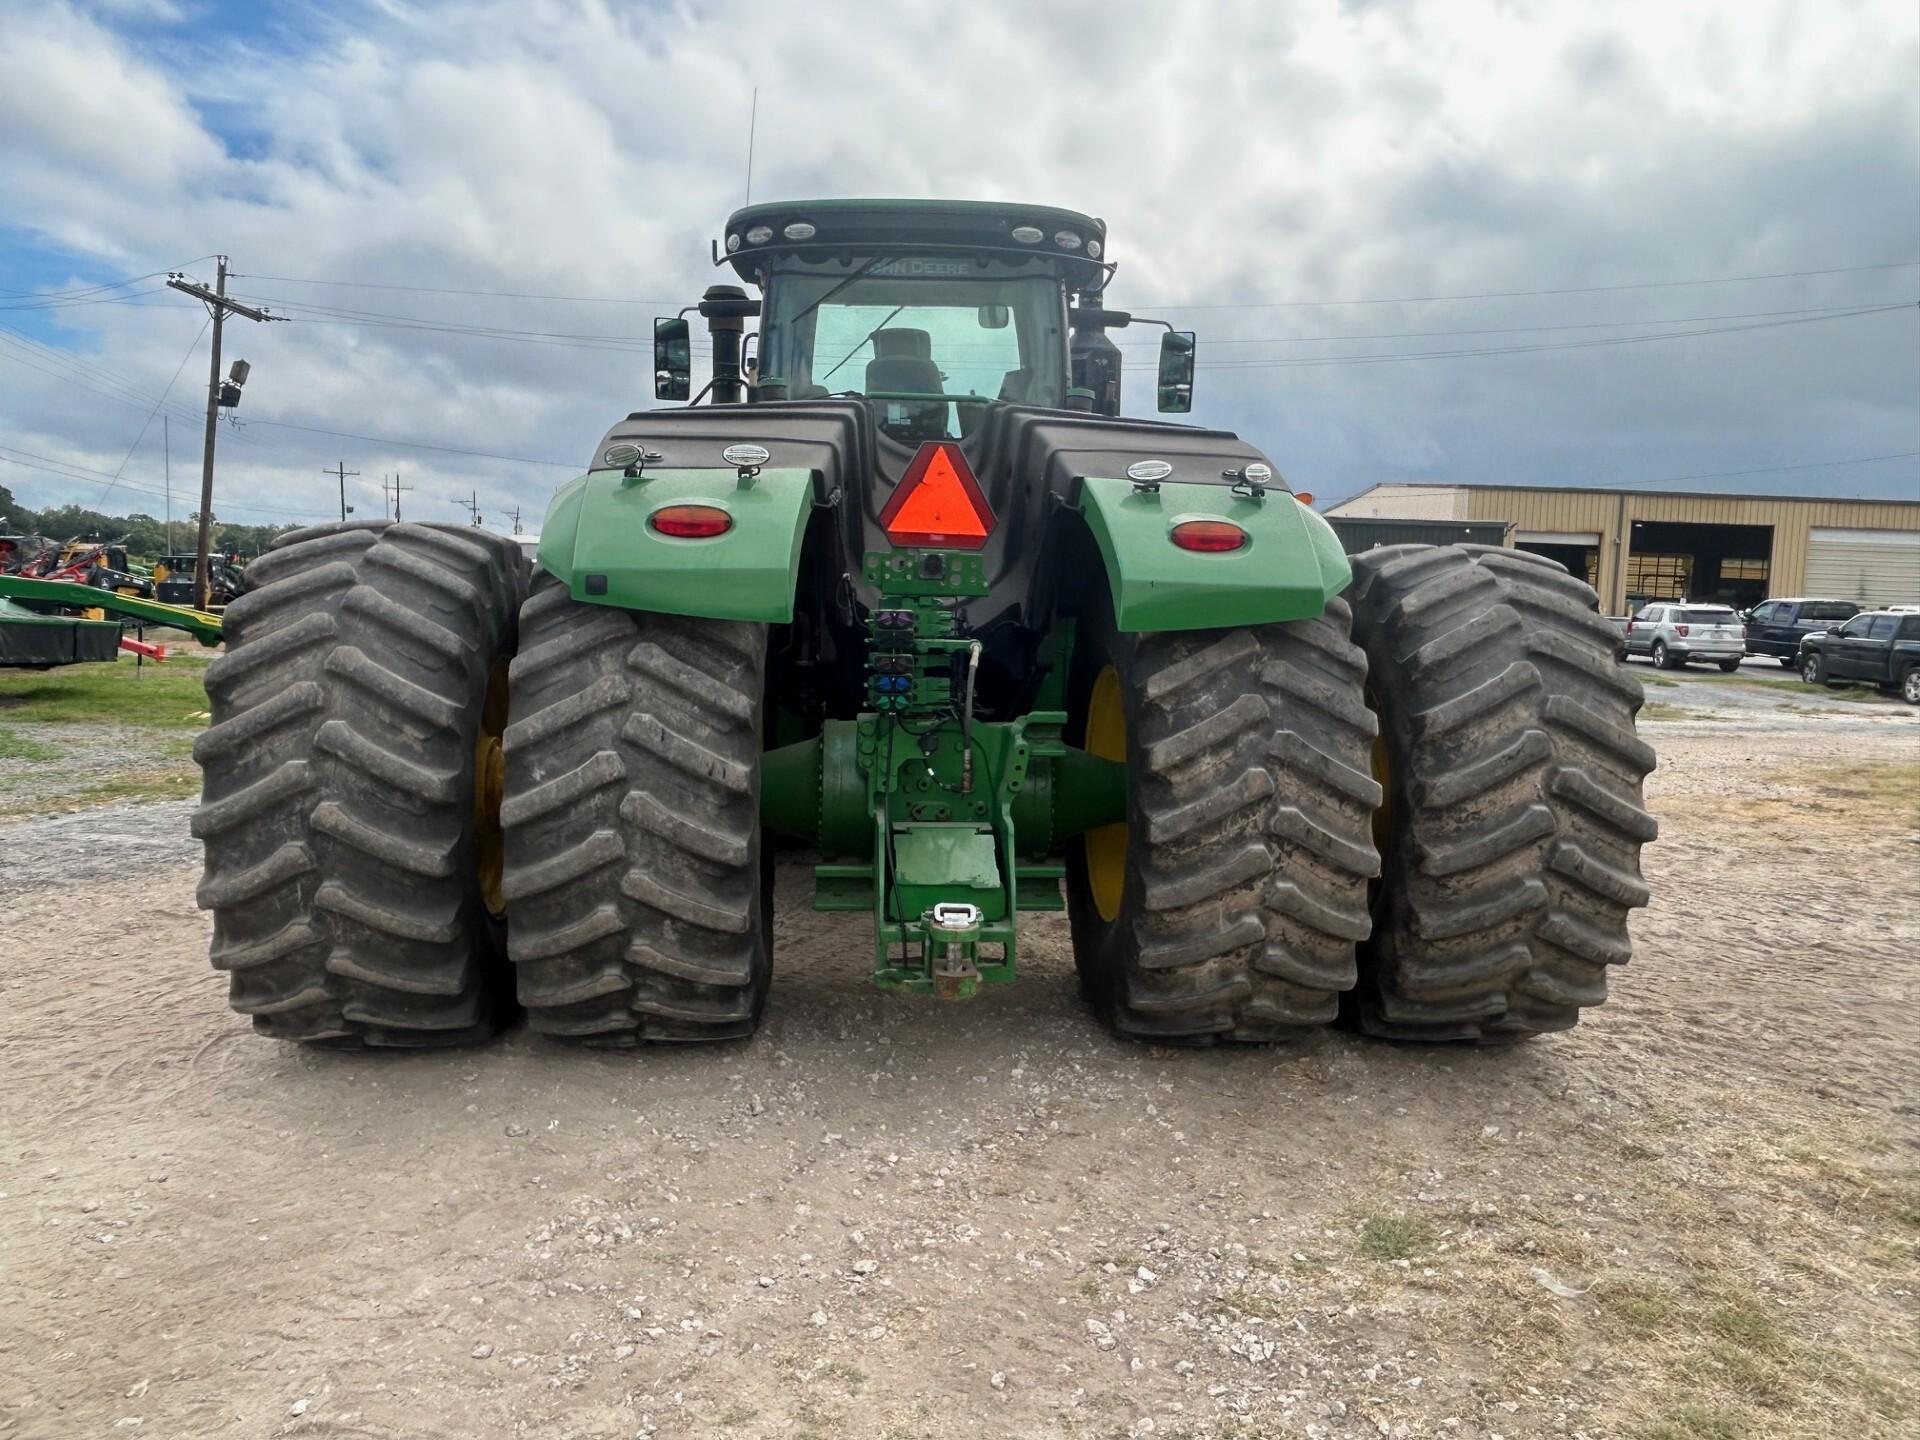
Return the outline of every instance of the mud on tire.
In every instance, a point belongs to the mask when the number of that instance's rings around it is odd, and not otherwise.
[[[1070,740],[1085,743],[1091,693],[1101,670],[1111,665],[1124,702],[1129,789],[1124,881],[1114,917],[1102,916],[1090,874],[1090,841],[1075,841],[1068,849],[1068,896],[1076,961],[1085,993],[1120,1034],[1174,1043],[1279,1040],[1335,1018],[1339,993],[1355,983],[1355,944],[1368,934],[1367,883],[1379,870],[1370,824],[1380,791],[1368,767],[1376,720],[1363,701],[1364,656],[1348,639],[1349,608],[1337,599],[1316,619],[1223,631],[1123,635],[1097,623],[1082,634],[1070,701]]]
[[[1369,655],[1369,696],[1379,713],[1389,788],[1385,866],[1350,1014],[1369,1033],[1404,1039],[1507,1041],[1576,1024],[1581,1009],[1606,999],[1608,968],[1628,960],[1627,912],[1648,902],[1638,852],[1658,831],[1643,802],[1643,780],[1656,761],[1633,727],[1644,694],[1639,680],[1613,659],[1618,640],[1590,588],[1550,560],[1492,546],[1383,547],[1353,557],[1354,635]]]
[[[574,602],[563,584],[542,572],[521,614],[521,649],[512,666],[510,723],[507,730],[506,889],[511,909],[510,952],[531,1026],[539,1031],[611,1044],[723,1039],[752,1033],[765,1003],[771,968],[771,855],[763,850],[759,818],[761,717],[767,636],[765,625],[634,612]]]
[[[191,829],[206,845],[199,904],[214,911],[213,965],[230,973],[230,1003],[269,1036],[348,1045],[446,1045],[484,1037],[509,993],[500,929],[482,899],[476,863],[475,748],[491,671],[512,649],[526,566],[516,546],[473,529],[376,522],[316,527],[287,534],[246,571],[247,589],[225,611],[226,652],[206,672],[213,721],[193,747],[203,773],[203,797]]]

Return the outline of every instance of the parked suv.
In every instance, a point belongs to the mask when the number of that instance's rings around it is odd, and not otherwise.
[[[1801,642],[1798,671],[1808,684],[1870,683],[1899,694],[1909,704],[1920,705],[1920,614],[1886,611],[1860,613],[1835,630],[1810,635]]]
[[[1691,660],[1711,660],[1730,673],[1738,668],[1746,652],[1745,628],[1737,612],[1724,605],[1662,602],[1645,605],[1628,623],[1625,640],[1627,654],[1647,654],[1660,669],[1678,669]]]
[[[1834,628],[1862,611],[1863,606],[1848,600],[1805,598],[1770,599],[1746,613],[1746,654],[1777,657],[1788,668],[1797,667],[1801,640],[1809,634]]]

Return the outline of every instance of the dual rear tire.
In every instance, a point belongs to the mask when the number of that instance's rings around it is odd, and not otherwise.
[[[1627,911],[1647,901],[1637,854],[1657,831],[1641,796],[1654,755],[1632,732],[1642,686],[1616,661],[1617,637],[1589,588],[1552,562],[1499,548],[1398,546],[1355,556],[1352,588],[1315,620],[1226,631],[1120,637],[1094,624],[1074,688],[1075,737],[1096,751],[1116,726],[1103,716],[1103,685],[1124,697],[1125,752],[1131,779],[1123,882],[1115,885],[1107,836],[1089,835],[1069,851],[1069,901],[1083,990],[1119,1033],[1165,1041],[1274,1040],[1334,1017],[1391,1039],[1503,1042],[1574,1025],[1582,1008],[1605,1000],[1608,968],[1628,959]]]

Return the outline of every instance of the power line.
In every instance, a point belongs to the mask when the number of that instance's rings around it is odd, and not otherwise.
[[[1780,317],[1839,314],[1858,307],[1828,306],[1754,312],[1737,312],[1679,317],[1658,317],[1600,322],[1576,322],[1540,325],[1389,332],[1370,332],[1309,336],[1235,337],[1202,337],[1201,343],[1208,348],[1263,344],[1293,344],[1558,332]],[[1122,341],[1119,349],[1158,349],[1158,341],[1129,342]]]
[[[545,301],[672,306],[682,303],[673,300],[512,292],[487,289],[468,289],[298,277],[251,274],[234,278],[258,279],[280,283],[295,283],[338,288],[383,290],[419,293],[493,297]]]
[[[1355,305],[1405,304],[1589,294],[1755,282],[1874,272],[1920,267],[1920,260],[1913,261],[1686,279],[1509,291],[1313,300],[1164,303],[1140,307],[1171,310],[1265,309]],[[676,306],[674,300],[504,291],[491,289],[439,287],[318,278],[252,274],[242,278],[340,288],[584,303]]]
[[[109,472],[10,447],[0,446],[0,461],[74,480],[90,481],[100,478],[111,478]],[[327,519],[332,518],[332,512],[313,512],[277,506],[252,505],[239,502],[223,502],[225,508],[245,510],[253,513]],[[165,498],[161,488],[123,479],[119,488],[151,498]],[[13,456],[29,456],[28,460],[14,459]]]
[[[1913,302],[1895,304],[1824,313],[1800,318],[1630,336],[1608,337],[1529,345],[1512,345],[1352,356],[1219,361],[1195,366],[1200,370],[1338,367],[1435,359],[1452,359],[1608,347],[1809,324],[1915,309]],[[1143,369],[1150,363],[1143,359],[1136,364]]]
[[[1631,488],[1638,485],[1647,485],[1826,469],[1914,458],[1920,458],[1920,451],[1913,451],[1788,465],[1716,472],[1704,472],[1634,481],[1630,486],[1608,486],[1604,488]]]
[[[263,426],[358,440],[369,443],[396,445],[404,447],[458,455],[528,464],[537,464],[579,472],[582,468],[578,463],[530,457],[499,454],[442,445],[312,427],[285,422],[257,420],[248,422],[255,426]]]
[[[1403,304],[1574,295],[1740,283],[1873,272],[1920,267],[1920,260],[1868,265],[1679,280],[1491,292],[1341,299],[1264,302],[1142,303],[1140,309],[1172,310],[1269,309],[1333,306]]]
[[[61,291],[43,291],[0,289],[0,296],[14,297],[20,304],[0,304],[0,309],[30,309],[79,301],[160,277],[167,272],[149,272],[145,274],[89,287],[83,287]]]
[[[159,397],[148,411],[139,431],[96,504],[103,503],[120,480],[125,468],[150,426],[151,420],[161,407],[207,329],[214,321],[211,315],[190,344]]]
[[[0,352],[0,356],[69,384],[73,384],[106,398],[118,400],[135,408],[143,408],[152,404],[155,397],[151,391],[142,390],[115,374],[67,357],[49,347],[39,346],[5,327],[0,325]],[[168,411],[186,421],[199,418],[176,405]]]

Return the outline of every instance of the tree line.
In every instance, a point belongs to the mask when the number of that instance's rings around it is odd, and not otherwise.
[[[197,524],[186,517],[174,520],[170,529],[163,520],[140,512],[116,515],[72,504],[37,511],[18,502],[7,487],[0,484],[0,534],[41,535],[56,541],[91,538],[125,541],[130,554],[144,559],[166,554],[190,553],[195,547]],[[252,558],[262,552],[274,537],[296,527],[292,525],[246,525],[225,523],[216,517],[212,541],[214,552]]]

